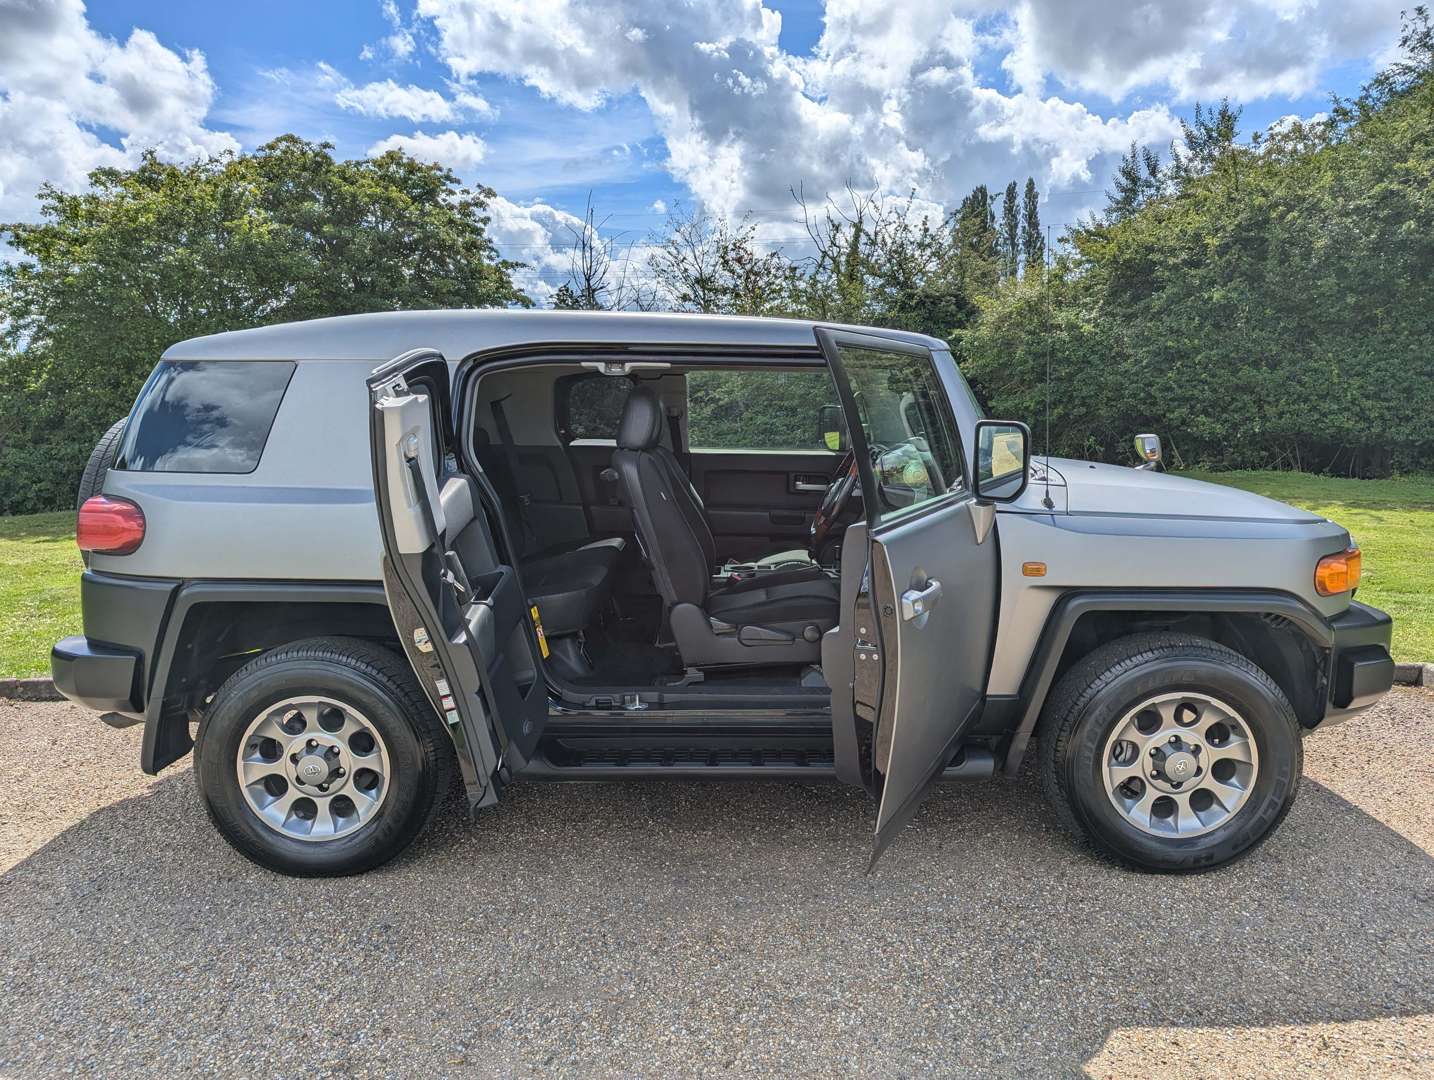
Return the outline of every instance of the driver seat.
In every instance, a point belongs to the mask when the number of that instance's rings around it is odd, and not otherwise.
[[[671,450],[660,444],[664,413],[652,388],[638,386],[628,396],[611,461],[633,516],[634,531],[662,598],[674,640],[685,666],[803,664],[819,662],[821,635],[837,623],[840,593],[836,582],[814,563],[793,570],[777,570],[734,581],[714,580],[716,548],[701,500]]]

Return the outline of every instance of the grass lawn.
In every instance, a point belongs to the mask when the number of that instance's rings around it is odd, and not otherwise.
[[[48,674],[50,646],[61,637],[81,631],[79,584],[83,565],[74,540],[74,512],[57,512],[53,513],[0,518],[0,678]]]
[[[1395,619],[1394,655],[1402,661],[1434,661],[1434,477],[1363,481],[1284,472],[1188,473],[1184,475],[1243,488],[1309,509],[1348,528],[1362,548],[1364,559],[1359,598],[1391,613]],[[82,565],[73,538],[74,514],[58,513],[0,518],[0,678],[48,673],[50,645],[59,637],[80,632],[79,581]]]

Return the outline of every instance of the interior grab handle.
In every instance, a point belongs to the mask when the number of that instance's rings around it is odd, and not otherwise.
[[[902,618],[906,621],[924,620],[923,618],[938,601],[943,589],[938,579],[929,579],[926,587],[919,589],[909,589],[902,594],[901,599]]]
[[[794,492],[809,493],[825,492],[829,486],[828,482],[798,477],[793,479],[792,488]]]

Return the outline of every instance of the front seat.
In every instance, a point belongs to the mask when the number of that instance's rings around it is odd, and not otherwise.
[[[617,447],[611,459],[634,519],[634,530],[665,604],[670,630],[687,667],[740,664],[801,664],[819,662],[821,635],[838,621],[839,591],[836,582],[815,565],[766,573],[731,583],[714,582],[716,550],[701,500],[671,450],[659,444],[665,414],[652,388],[638,386],[629,394],[617,435]]]

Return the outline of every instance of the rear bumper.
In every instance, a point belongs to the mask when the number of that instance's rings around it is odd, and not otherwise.
[[[64,638],[53,646],[51,658],[52,677],[58,691],[74,702],[102,712],[119,712],[136,717],[142,713],[142,692],[138,677],[142,663],[142,656],[132,652],[92,642],[82,634]]]
[[[144,716],[154,660],[170,601],[179,582],[162,579],[134,578],[88,571],[82,576],[81,589],[84,634],[64,638],[52,647],[51,669],[56,688],[68,699],[101,712],[117,712],[138,720]]]
[[[1329,688],[1326,712],[1321,726],[1342,721],[1367,709],[1378,701],[1393,686],[1394,664],[1390,651],[1392,620],[1387,613],[1356,601],[1347,610],[1329,621],[1333,636],[1328,684]]]

